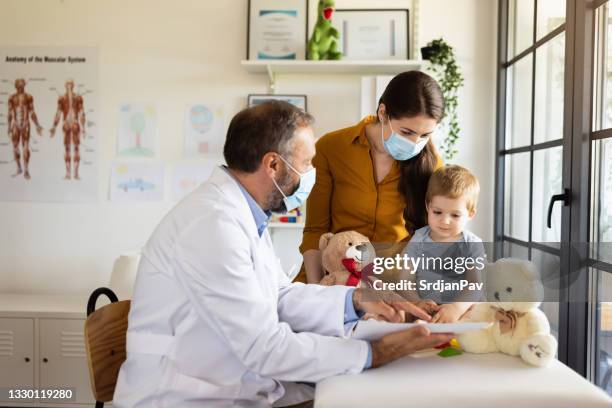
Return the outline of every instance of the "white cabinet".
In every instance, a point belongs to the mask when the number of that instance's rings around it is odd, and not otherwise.
[[[29,388],[34,387],[34,323],[33,319],[21,318],[0,318],[0,387],[16,388],[17,387],[25,387]]]
[[[75,398],[73,401],[41,400],[29,403],[4,400],[0,396],[0,407],[67,407],[72,408],[93,407],[95,403],[90,386],[84,339],[84,332],[86,297],[17,295],[0,294],[0,388],[73,389]]]
[[[84,320],[66,319],[39,319],[40,355],[40,365],[39,388],[74,388],[76,391],[75,395],[77,403],[88,403],[95,401],[90,388],[85,346],[84,341]]]

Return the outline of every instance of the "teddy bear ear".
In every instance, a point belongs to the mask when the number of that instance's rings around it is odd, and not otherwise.
[[[329,242],[334,235],[333,233],[329,232],[324,234],[320,237],[319,244],[319,249],[322,251],[328,246]]]

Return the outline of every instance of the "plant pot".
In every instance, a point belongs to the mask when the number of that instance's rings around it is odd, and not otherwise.
[[[421,48],[421,55],[423,60],[431,60],[431,58],[435,55],[438,50],[436,49],[439,47],[431,46],[426,46]]]

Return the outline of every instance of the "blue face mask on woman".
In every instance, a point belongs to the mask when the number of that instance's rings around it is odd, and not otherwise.
[[[315,183],[316,177],[316,169],[314,168],[304,173],[301,173],[294,168],[286,159],[279,155],[279,156],[288,167],[300,176],[300,181],[297,189],[291,195],[287,196],[278,185],[275,179],[273,177],[272,179],[276,187],[283,196],[284,198],[284,203],[287,211],[290,211],[299,207],[304,204]]]
[[[418,155],[425,147],[429,139],[429,137],[423,139],[416,143],[408,139],[397,134],[391,126],[390,120],[388,117],[389,126],[391,130],[391,135],[386,141],[384,138],[384,126],[381,122],[381,139],[385,149],[395,160],[402,161],[408,160]]]

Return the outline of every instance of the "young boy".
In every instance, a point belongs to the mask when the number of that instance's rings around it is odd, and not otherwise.
[[[467,284],[480,282],[479,270],[484,266],[485,256],[481,239],[469,231],[465,229],[467,222],[475,217],[479,190],[478,180],[468,169],[454,165],[448,165],[439,169],[431,176],[426,195],[426,205],[428,217],[428,225],[417,230],[405,249],[404,254],[412,259],[413,269],[406,271],[408,280],[414,281],[416,290],[404,294],[410,300],[428,299],[441,303],[433,317],[432,322],[445,323],[457,321],[480,296],[478,291],[467,289]],[[466,287],[462,290],[457,289],[463,280]]]

